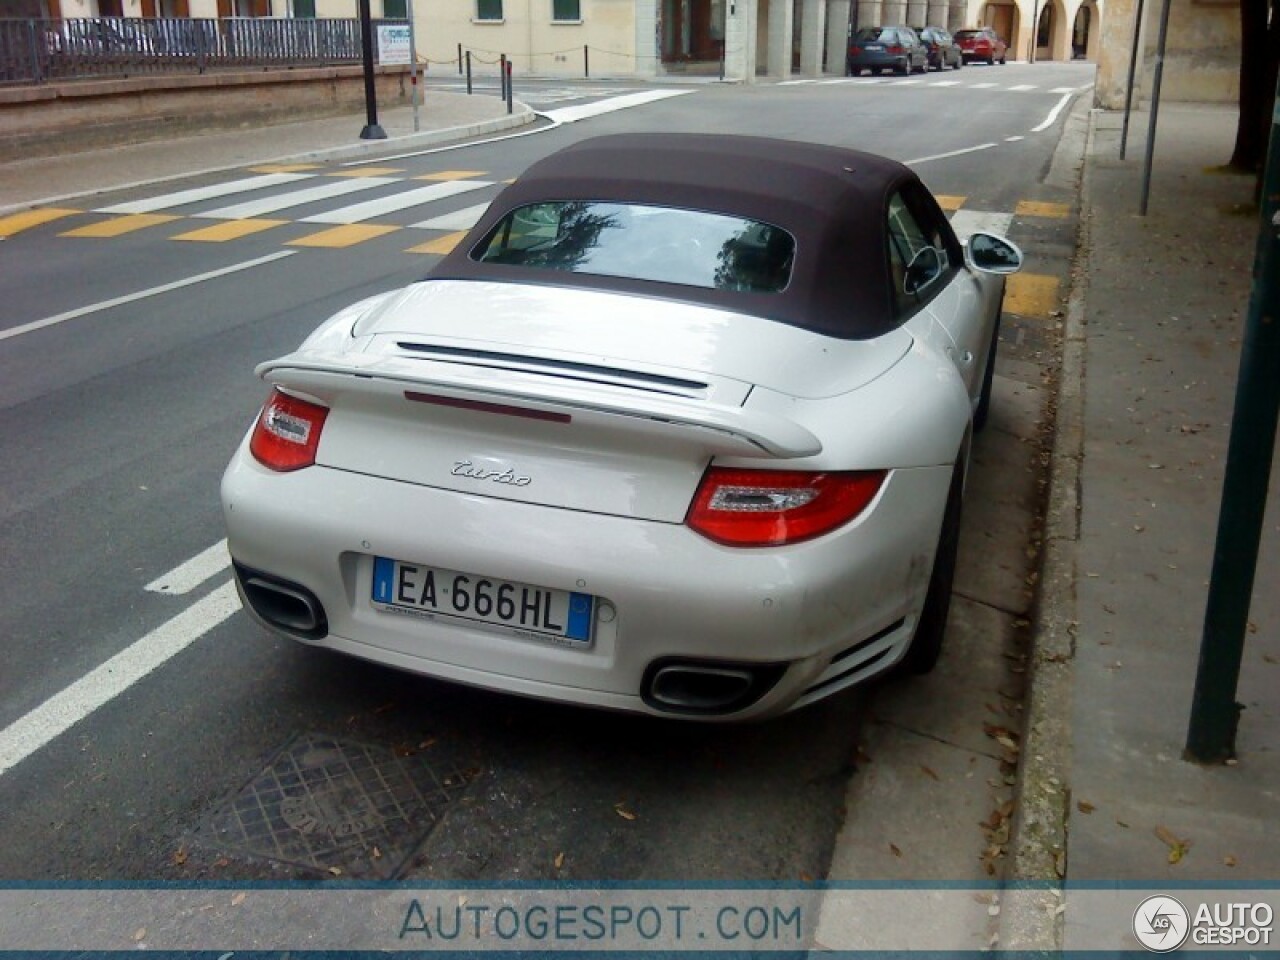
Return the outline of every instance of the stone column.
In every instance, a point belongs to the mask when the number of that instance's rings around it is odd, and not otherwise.
[[[849,0],[828,0],[826,19],[827,72],[843,76],[846,70],[848,31],[851,5]]]
[[[725,35],[725,79],[746,83],[755,83],[757,58],[756,51],[756,20],[758,0],[726,0]]]
[[[791,76],[793,29],[793,0],[770,0],[768,16],[768,42],[766,72],[769,77],[784,80]]]
[[[908,5],[906,0],[885,0],[882,4],[882,18],[880,23],[884,25],[901,25],[906,24],[907,10]]]
[[[823,75],[823,52],[827,4],[826,0],[801,0],[801,41],[800,72],[801,76],[816,77]]]
[[[1099,30],[1100,45],[1094,100],[1095,106],[1110,110],[1120,110],[1124,108],[1129,66],[1132,52],[1134,20],[1137,0],[1108,0],[1097,13],[1103,18]],[[1135,101],[1140,90],[1143,71],[1143,50],[1141,44],[1138,53],[1139,59],[1135,79]],[[1149,0],[1145,5],[1146,10],[1160,5]]]
[[[899,22],[908,26],[917,27],[922,27],[933,24],[933,21],[927,20],[928,4],[925,0],[908,0],[905,18]]]
[[[662,0],[637,0],[635,7],[634,45],[635,67],[635,74],[640,77],[653,77],[658,76],[661,52],[661,42],[659,22],[659,11]]]
[[[857,19],[854,30],[868,26],[878,26],[885,22],[883,18],[883,5],[881,0],[859,0],[857,11]]]

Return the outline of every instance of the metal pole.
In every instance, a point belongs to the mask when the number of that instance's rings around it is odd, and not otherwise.
[[[585,43],[583,47],[584,61],[584,78],[589,80],[589,47]]]
[[[512,73],[512,61],[507,61],[505,65],[506,89],[506,98],[507,113],[511,114],[513,110]]]
[[[465,56],[466,60],[466,87],[468,95],[472,94],[472,76],[471,53],[468,49]]]
[[[499,62],[500,72],[499,70],[500,88],[500,99],[506,100],[507,61],[506,54],[500,54]]]
[[[359,11],[367,119],[366,125],[360,133],[360,139],[385,139],[387,135],[378,123],[376,101],[376,92],[374,76],[372,29],[370,9],[370,0],[359,0]]]
[[[1126,156],[1127,140],[1136,74],[1136,66],[1139,53],[1145,0],[1137,0],[1131,56],[1128,73],[1128,80],[1119,155],[1120,160],[1124,160]]]
[[[1150,186],[1152,162],[1155,142],[1164,63],[1166,49],[1171,0],[1163,0],[1159,30],[1149,123],[1144,165],[1142,189],[1139,212],[1141,216],[1147,215]]]
[[[461,43],[457,43],[458,63],[458,71],[460,75],[463,73],[463,56]]]
[[[720,43],[719,68],[719,79],[722,83],[725,79],[726,51],[727,37]]]
[[[1262,190],[1260,231],[1255,256],[1253,283],[1242,348],[1208,600],[1184,758],[1199,763],[1220,763],[1234,756],[1237,727],[1242,706],[1235,701],[1266,505],[1277,425],[1280,420],[1280,365],[1280,82],[1278,86]]]
[[[418,75],[413,0],[407,0],[407,6],[406,11],[408,16],[411,63],[411,89],[412,95],[413,129],[415,133],[420,131]]]

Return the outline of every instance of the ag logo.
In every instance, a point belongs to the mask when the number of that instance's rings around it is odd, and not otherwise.
[[[1190,917],[1186,909],[1177,899],[1164,895],[1157,895],[1148,898],[1139,905],[1133,917],[1133,931],[1139,942],[1148,950],[1159,953],[1171,952],[1181,946],[1187,937],[1190,925]]]

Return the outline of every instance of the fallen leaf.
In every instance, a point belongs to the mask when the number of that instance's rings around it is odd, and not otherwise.
[[[1268,663],[1275,664],[1280,663],[1280,659],[1273,655],[1269,654],[1263,654],[1262,657],[1263,660]]]
[[[900,858],[902,857],[902,853],[901,849],[894,844],[890,842],[889,847],[892,854],[896,857]]]
[[[941,777],[932,769],[925,765],[920,765],[920,769],[929,777],[935,781],[940,782]]]
[[[1223,862],[1225,866],[1229,867],[1233,867],[1237,866],[1237,860],[1235,856],[1231,855],[1228,855],[1223,858]]]
[[[1177,864],[1184,858],[1190,845],[1190,841],[1179,837],[1165,826],[1160,825],[1155,828],[1154,833],[1169,849],[1168,862],[1172,864]]]
[[[145,926],[135,931],[133,938],[135,942],[141,942],[145,937],[147,932]]]
[[[342,869],[336,866],[332,866],[328,868],[328,872],[332,875],[339,876],[343,873]]]
[[[376,844],[372,849],[371,853],[372,859],[381,859],[382,853],[379,848]]]
[[[246,893],[242,891],[237,893],[231,898],[231,906],[239,906],[246,900]]]
[[[810,874],[806,872],[802,871],[800,874],[800,881],[803,883],[810,884],[814,882],[814,877]]]
[[[228,858],[224,857],[220,857],[211,865],[216,869],[220,869],[229,866],[230,862]]]
[[[180,848],[173,854],[173,861],[175,865],[182,866],[187,862],[188,854],[185,848]]]
[[[1118,819],[1115,821],[1116,825],[1129,830],[1130,824],[1124,821]]]
[[[1084,814],[1090,814],[1095,811],[1096,807],[1094,804],[1093,804],[1083,800],[1077,802],[1077,807],[1080,812]]]
[[[621,817],[629,821],[633,821],[637,819],[637,815],[625,808],[625,802],[620,802],[614,805],[615,812]]]
[[[562,868],[565,861],[565,852],[559,852],[554,859],[554,867],[558,870]]]

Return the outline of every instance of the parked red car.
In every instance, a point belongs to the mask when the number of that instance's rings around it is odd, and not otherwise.
[[[975,61],[982,61],[989,65],[997,62],[1003,64],[1007,62],[1007,44],[990,26],[970,29],[959,30],[954,35],[954,40],[961,49],[962,59],[965,64]]]

